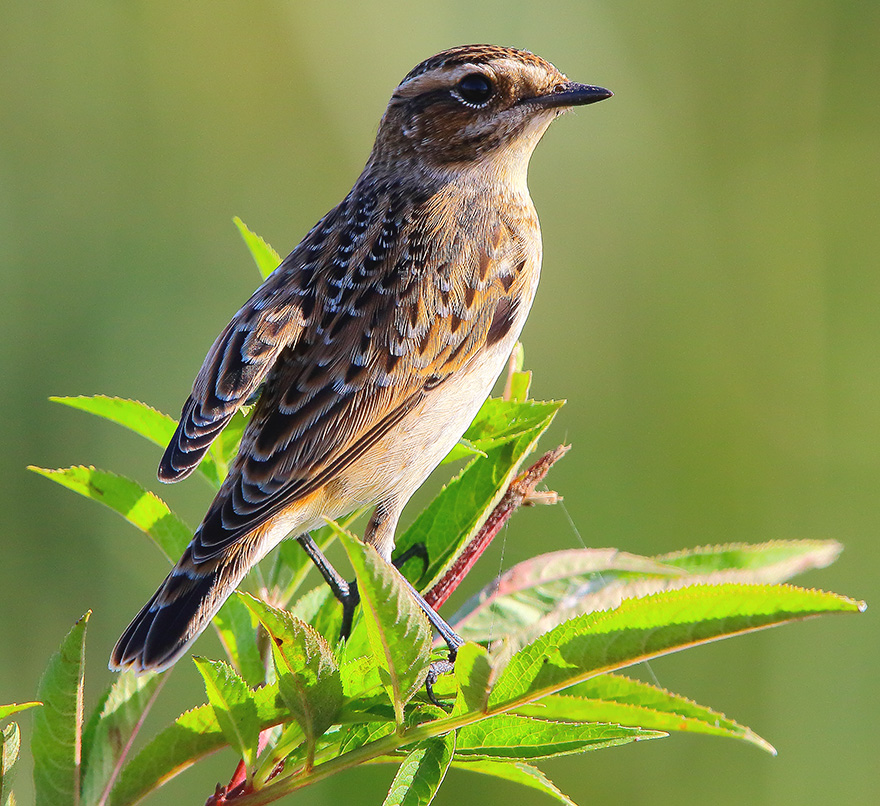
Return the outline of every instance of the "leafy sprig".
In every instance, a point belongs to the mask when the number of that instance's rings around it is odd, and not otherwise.
[[[627,666],[681,649],[822,614],[861,611],[863,603],[838,595],[781,584],[797,573],[834,562],[841,547],[832,541],[797,541],[698,548],[651,558],[608,549],[579,549],[537,556],[508,570],[470,600],[449,620],[468,642],[460,649],[454,673],[440,677],[433,690],[449,706],[442,710],[428,700],[423,683],[434,653],[428,624],[394,571],[349,531],[351,521],[329,524],[313,536],[322,548],[340,539],[354,569],[363,603],[348,641],[339,643],[340,608],[324,586],[304,591],[309,569],[303,551],[292,541],[275,552],[256,585],[228,600],[213,622],[228,657],[224,660],[193,659],[205,682],[207,702],[186,712],[135,751],[137,737],[165,675],[117,675],[86,720],[83,694],[87,613],[74,626],[43,674],[36,702],[0,707],[0,721],[38,705],[32,739],[37,804],[132,805],[208,754],[229,745],[242,759],[227,785],[210,797],[208,803],[263,804],[366,762],[397,765],[384,804],[429,804],[450,768],[517,782],[570,806],[572,802],[532,763],[555,756],[598,750],[681,731],[736,738],[773,753],[772,746],[748,728],[686,698],[619,674]],[[398,539],[399,553],[421,546],[420,555],[402,567],[412,582],[439,606],[504,522],[524,503],[555,500],[553,494],[535,494],[535,487],[566,449],[552,450],[522,470],[563,403],[531,401],[520,348],[513,357],[503,398],[488,400],[447,460],[466,463]],[[157,495],[129,478],[90,466],[32,470],[120,514],[173,560],[183,551],[193,532]],[[174,419],[140,402],[104,396],[52,399],[116,423],[163,447],[174,431]],[[249,416],[247,409],[237,414],[198,468],[214,489],[221,484]],[[18,724],[10,722],[0,736],[0,806],[12,805],[11,776],[21,743]],[[236,223],[264,277],[279,263],[278,254],[236,218]]]

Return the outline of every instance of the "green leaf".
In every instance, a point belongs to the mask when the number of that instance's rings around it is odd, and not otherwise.
[[[228,744],[225,736],[217,721],[213,707],[207,704],[186,712],[151,740],[125,767],[111,795],[110,803],[114,806],[127,806],[138,802],[151,792],[203,757]],[[260,731],[293,719],[279,693],[277,685],[271,684],[253,692]]]
[[[722,736],[746,741],[774,755],[776,751],[769,743],[752,731],[719,713],[657,687],[616,674],[605,674],[568,687],[563,693],[550,695],[516,709],[518,714],[545,719],[562,719],[568,721],[608,722],[669,732],[680,731]]]
[[[664,590],[727,583],[781,583],[797,573],[829,564],[838,556],[842,546],[834,541],[775,541],[758,545],[736,544],[724,546],[707,546],[652,558],[637,558],[646,563],[656,563],[656,569],[644,568],[604,575],[588,584],[572,585],[566,590],[556,587],[555,596],[544,597],[542,604],[551,604],[541,616],[535,608],[523,621],[523,627],[517,628],[513,618],[508,618],[506,631],[511,650],[521,646],[558,625],[584,613],[615,609],[625,599],[642,597]],[[468,637],[478,639],[468,631]],[[512,615],[496,613],[499,617]]]
[[[428,806],[434,797],[447,772],[455,750],[455,733],[451,732],[443,736],[430,739],[423,742],[407,755],[397,772],[382,806]]]
[[[83,688],[85,639],[90,610],[74,626],[63,641],[58,651],[52,656],[39,684],[37,696],[44,706],[35,713],[32,743],[35,797],[36,806],[60,806],[80,803],[81,746],[83,715]]]
[[[210,705],[204,705],[184,713],[170,726],[162,731],[141,750],[124,768],[112,792],[110,802],[116,806],[122,806],[135,803],[204,756],[228,744],[220,728],[213,709]]]
[[[582,591],[594,592],[620,579],[631,579],[634,575],[666,578],[682,576],[684,572],[648,558],[611,549],[570,549],[539,555],[516,565],[471,597],[449,621],[463,637],[475,641],[495,640],[498,636],[532,628],[539,620]]]
[[[250,230],[237,215],[233,220],[250,252],[261,274],[264,279],[270,275],[281,262],[281,257],[265,240]]]
[[[528,398],[532,380],[532,371],[516,371],[510,374],[506,391],[508,400],[515,402],[525,402]]]
[[[486,649],[478,644],[467,642],[459,650],[456,658],[454,671],[461,698],[456,704],[455,713],[473,712],[482,713],[486,707],[491,686],[492,666]]]
[[[486,457],[486,452],[482,450],[466,439],[461,438],[441,462],[441,465],[453,462],[458,460],[475,456]]]
[[[504,714],[464,726],[458,732],[456,747],[456,757],[472,756],[517,759],[544,758],[604,748],[628,743],[633,741],[661,737],[663,733],[635,728],[604,724],[584,724],[546,721],[509,714]]]
[[[547,777],[542,771],[524,762],[477,758],[473,759],[454,759],[451,766],[459,769],[491,776],[517,783],[546,794],[567,806],[578,806],[572,800],[561,792]]]
[[[4,728],[0,734],[0,806],[14,806],[14,796],[12,791],[14,772],[14,765],[18,758],[20,749],[20,731],[17,723],[13,722]]]
[[[121,672],[104,695],[84,730],[82,745],[82,801],[88,804],[104,802],[124,762],[132,743],[165,679],[162,675],[151,673],[137,675],[132,672]]]
[[[93,396],[51,396],[51,401],[84,411],[121,425],[164,449],[173,436],[178,423],[173,418],[139,401],[101,395]],[[225,466],[221,468],[212,456],[206,455],[197,469],[213,486],[219,487],[226,473]]]
[[[552,693],[592,676],[679,649],[824,613],[861,611],[865,604],[838,595],[783,585],[779,586],[725,584],[690,587],[686,589],[666,591],[641,598],[624,600],[617,610],[585,614],[559,625],[514,655],[500,676],[489,697],[489,710],[503,710]]]
[[[345,547],[357,577],[362,609],[371,648],[378,664],[383,684],[394,706],[397,724],[403,724],[403,706],[417,692],[424,682],[428,668],[431,643],[431,632],[426,617],[406,588],[397,570],[380,558],[375,549],[362,543],[353,535],[335,524],[331,524]]]
[[[244,761],[247,769],[252,770],[256,756],[260,730],[255,699],[252,692],[244,681],[229,664],[222,661],[213,661],[202,658],[192,658],[204,680],[209,702],[213,709],[217,721],[228,743],[237,751]]]
[[[485,402],[463,436],[474,446],[486,451],[539,429],[539,433],[544,430],[560,408],[564,405],[565,401],[524,401],[489,398]]]
[[[565,401],[528,401],[524,398],[507,400],[499,398],[490,398],[484,403],[466,432],[440,464],[444,464],[470,456],[487,456],[487,451],[530,433],[537,428],[541,434],[546,427],[545,421],[549,415],[550,420]],[[531,373],[521,373],[530,379]],[[521,382],[517,388],[521,391]]]
[[[222,643],[230,660],[247,683],[253,687],[261,685],[265,680],[265,670],[257,641],[257,631],[256,620],[249,609],[239,597],[231,596],[224,603],[212,622],[217,629]]]
[[[503,396],[505,400],[524,402],[528,399],[532,377],[531,371],[524,371],[524,350],[521,342],[517,342],[514,347],[509,360],[507,377]]]
[[[300,620],[311,625],[330,642],[338,638],[341,621],[341,609],[338,602],[327,584],[322,583],[298,597],[290,609],[291,614]]]
[[[339,671],[331,649],[324,638],[312,628],[284,611],[246,594],[238,594],[263,624],[270,636],[280,692],[306,737],[308,757],[310,767],[316,741],[334,721],[342,705],[343,695]]]
[[[35,701],[18,704],[16,703],[0,706],[0,721],[1,721],[19,712],[35,707],[40,706],[42,703]]]
[[[349,753],[371,742],[376,741],[395,732],[395,723],[391,721],[376,721],[357,724],[348,729],[340,745],[339,755]]]
[[[424,544],[429,558],[428,570],[420,577],[425,582],[418,586],[424,589],[439,578],[474,534],[478,531],[517,473],[524,459],[533,449],[538,439],[550,424],[563,402],[537,403],[514,403],[491,399],[485,403],[473,427],[464,435],[487,454],[487,458],[474,459],[442,489],[438,495],[397,540],[398,554],[417,544]]]
[[[781,582],[808,570],[826,567],[837,559],[843,548],[839,542],[831,540],[791,540],[787,541],[772,541],[760,544],[749,544],[741,543],[694,548],[657,556],[651,559],[668,566],[676,568],[693,575],[717,574],[729,571],[745,572],[737,575],[736,581],[768,584]]]
[[[140,401],[103,395],[81,396],[51,396],[48,400],[73,408],[87,412],[125,427],[155,444],[164,448],[169,442],[175,431],[177,424],[173,418]]]
[[[374,658],[370,656],[363,656],[350,660],[346,658],[347,652],[343,651],[343,659],[340,665],[340,674],[344,694],[347,699],[362,701],[369,695],[382,691],[382,696],[390,708],[390,701],[386,698],[377,666]]]
[[[130,523],[151,537],[163,553],[172,560],[180,556],[192,538],[192,530],[170,510],[165,502],[130,479],[92,467],[77,466],[53,470],[31,466],[29,469],[88,498],[95,500],[121,515]]]

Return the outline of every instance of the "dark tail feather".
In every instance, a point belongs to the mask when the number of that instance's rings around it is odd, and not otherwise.
[[[181,568],[188,556],[188,551],[159,589],[130,624],[117,643],[111,655],[109,668],[119,671],[130,668],[136,671],[162,671],[172,666],[207,626],[216,612],[240,580],[229,575],[224,567],[198,572]]]

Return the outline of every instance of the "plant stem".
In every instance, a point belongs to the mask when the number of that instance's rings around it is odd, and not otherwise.
[[[236,806],[254,806],[270,803],[299,789],[381,756],[387,756],[403,746],[413,744],[432,737],[442,735],[474,721],[475,714],[471,712],[417,725],[398,733],[393,733],[328,761],[300,774],[294,774],[275,783],[270,783],[263,789],[235,799]]]
[[[516,509],[522,505],[551,468],[568,450],[570,446],[560,446],[546,453],[535,463],[511,482],[502,498],[492,511],[479,531],[464,548],[441,579],[424,594],[425,601],[435,609],[440,607],[458,586]]]

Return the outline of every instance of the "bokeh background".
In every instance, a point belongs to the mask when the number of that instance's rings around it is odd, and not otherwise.
[[[580,803],[834,804],[875,802],[878,790],[878,533],[880,529],[880,102],[880,4],[839,0],[770,0],[704,4],[671,0],[447,2],[43,2],[0,3],[0,458],[0,703],[32,699],[43,664],[75,619],[90,607],[87,695],[90,704],[111,678],[104,665],[113,641],[165,573],[159,552],[118,517],[25,471],[25,465],[96,464],[152,484],[159,451],[114,426],[47,402],[49,394],[105,393],[138,398],[176,415],[212,338],[257,284],[257,274],[230,220],[237,214],[284,253],[346,192],[361,169],[391,89],[414,64],[446,46],[484,41],[521,46],[545,56],[575,79],[609,86],[617,97],[554,124],[532,161],[530,184],[545,232],[544,278],[524,338],[536,396],[569,398],[547,442],[569,440],[575,448],[550,477],[585,544],[652,553],[712,542],[835,537],[847,547],[837,565],[802,581],[872,601],[867,615],[807,622],[658,660],[646,671],[661,683],[750,725],[780,749],[777,759],[727,740],[682,736],[544,764],[558,785]],[[521,512],[470,581],[471,589],[534,551],[581,545],[562,508]],[[393,770],[375,767],[331,780],[298,797],[311,804],[380,803]],[[453,771],[437,803],[540,803],[543,796]],[[231,752],[181,776],[149,801],[156,804],[200,803],[235,765]],[[194,667],[180,663],[145,731],[149,734],[204,695]],[[161,492],[193,523],[208,505],[208,488],[195,480]],[[26,760],[18,782],[19,803],[32,798]],[[199,651],[217,652],[207,637]]]

